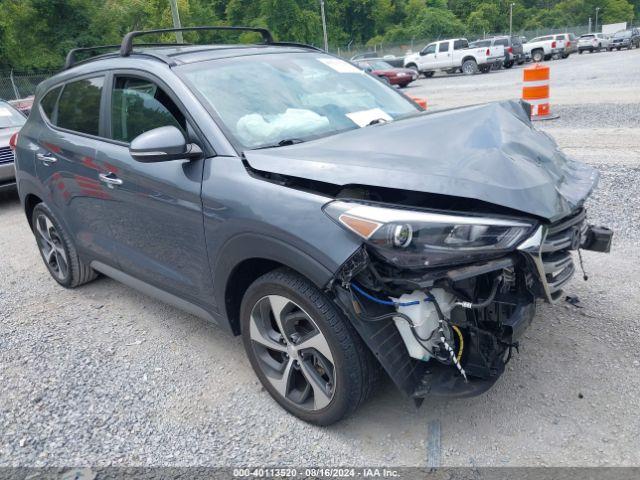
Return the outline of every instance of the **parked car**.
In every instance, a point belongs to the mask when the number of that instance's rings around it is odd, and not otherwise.
[[[640,32],[635,28],[625,30],[618,32],[614,34],[609,47],[610,51],[614,49],[619,51],[623,48],[630,49],[640,47]]]
[[[16,100],[11,100],[7,102],[26,116],[28,116],[30,112],[34,100],[34,96],[29,96],[24,98]]]
[[[595,168],[564,156],[550,136],[533,128],[528,104],[511,101],[426,113],[408,98],[345,61],[310,46],[273,41],[267,29],[247,28],[264,36],[260,45],[135,46],[134,41],[150,32],[129,32],[118,50],[75,63],[76,50],[69,53],[65,69],[39,85],[33,109],[17,140],[16,159],[18,192],[45,266],[58,284],[71,289],[93,280],[99,272],[204,318],[242,339],[250,362],[265,389],[286,410],[306,421],[326,426],[353,411],[372,392],[382,367],[403,393],[418,402],[427,395],[471,396],[483,393],[497,381],[535,314],[536,299],[558,302],[575,269],[571,253],[577,249],[608,251],[613,232],[587,224],[584,202],[598,183]],[[543,351],[543,341],[530,346]]]
[[[364,60],[370,60],[372,61],[377,60],[384,61],[388,63],[393,67],[402,68],[404,63],[404,57],[399,57],[392,55],[386,55],[380,56],[380,54],[376,52],[368,52],[356,55],[351,58],[351,61],[355,63],[356,62]]]
[[[576,36],[572,33],[563,33],[561,34],[556,34],[554,38],[557,41],[562,41],[564,44],[564,48],[561,54],[561,58],[568,58],[572,53],[576,53],[578,51],[577,44],[577,40]]]
[[[20,112],[7,102],[0,100],[0,190],[15,186],[15,178],[14,155],[12,149],[15,145],[16,138],[15,136],[20,130],[26,121],[26,117]]]
[[[585,51],[592,53],[596,51],[607,50],[610,45],[610,38],[606,34],[598,33],[591,33],[589,34],[585,34],[580,36],[577,43],[578,49],[578,53],[581,54]]]
[[[500,65],[504,60],[505,56],[504,47],[498,46],[479,48],[470,48],[467,40],[462,38],[435,42],[427,45],[419,53],[407,55],[404,61],[404,66],[418,71],[429,77],[439,70],[453,72],[460,70],[466,74],[474,74],[480,71],[487,71],[495,64]]]
[[[544,60],[549,60],[555,56],[562,56],[564,52],[564,39],[556,40],[555,35],[546,35],[548,36],[537,37],[529,41],[525,44],[523,44],[523,48],[525,55],[527,55],[535,62],[540,62]]]
[[[470,48],[485,47],[502,46],[504,47],[505,57],[503,64],[504,68],[510,68],[515,64],[522,65],[525,61],[525,56],[521,39],[516,36],[499,36],[475,41],[469,44]]]
[[[395,68],[386,62],[379,60],[364,60],[355,62],[358,67],[380,78],[391,85],[397,85],[402,88],[404,88],[419,77],[415,70],[404,68]]]

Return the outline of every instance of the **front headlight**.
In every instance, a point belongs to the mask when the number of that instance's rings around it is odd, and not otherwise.
[[[403,268],[420,268],[467,263],[498,255],[512,250],[533,231],[534,224],[528,222],[478,216],[466,216],[381,207],[350,202],[334,201],[324,207],[324,212],[341,225],[364,239],[377,253],[396,266]]]

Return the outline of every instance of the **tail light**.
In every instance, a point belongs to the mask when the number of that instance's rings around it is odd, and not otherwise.
[[[566,44],[567,47],[570,47],[571,45],[571,41],[567,41]]]
[[[551,48],[556,48],[556,43],[554,40],[551,45]]]
[[[486,55],[487,57],[490,56],[490,51],[489,47],[486,51]]]
[[[16,149],[18,138],[18,132],[15,132],[10,138],[9,142],[9,146],[12,151],[15,151]]]
[[[508,47],[507,50],[507,52],[511,54],[512,52],[513,54],[513,49],[512,47]]]

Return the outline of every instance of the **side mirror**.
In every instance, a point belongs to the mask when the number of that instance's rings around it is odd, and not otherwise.
[[[368,72],[369,73],[373,71],[373,68],[371,67],[365,67],[365,72]]]
[[[426,55],[426,50],[421,50],[419,53],[420,56],[422,56]]]
[[[161,127],[145,132],[134,138],[130,145],[129,150],[131,157],[137,161],[147,163],[160,162],[176,160],[193,160],[201,158],[203,154],[202,150],[195,144],[187,144],[183,134],[179,129],[174,126]]]

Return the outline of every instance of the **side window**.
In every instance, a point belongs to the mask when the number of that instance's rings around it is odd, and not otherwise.
[[[422,53],[423,55],[432,54],[436,52],[436,44],[431,44],[429,45],[423,49]]]
[[[508,39],[498,39],[495,41],[495,45],[500,46],[508,46]]]
[[[445,52],[449,51],[449,42],[441,42],[438,47],[438,52]]]
[[[186,119],[176,105],[162,89],[150,81],[133,77],[116,77],[112,94],[111,116],[112,138],[124,142],[129,143],[137,136],[147,131],[164,126],[174,126],[186,133]]]
[[[469,46],[467,41],[465,40],[455,40],[454,43],[454,50],[458,50],[466,48]]]
[[[55,125],[57,120],[57,113],[56,108],[58,100],[62,88],[61,86],[55,88],[47,93],[41,100],[40,103],[42,110],[49,121]]]
[[[99,136],[99,128],[100,106],[102,90],[104,82],[104,76],[67,83],[64,87],[58,103],[56,125],[62,128],[78,132]]]

